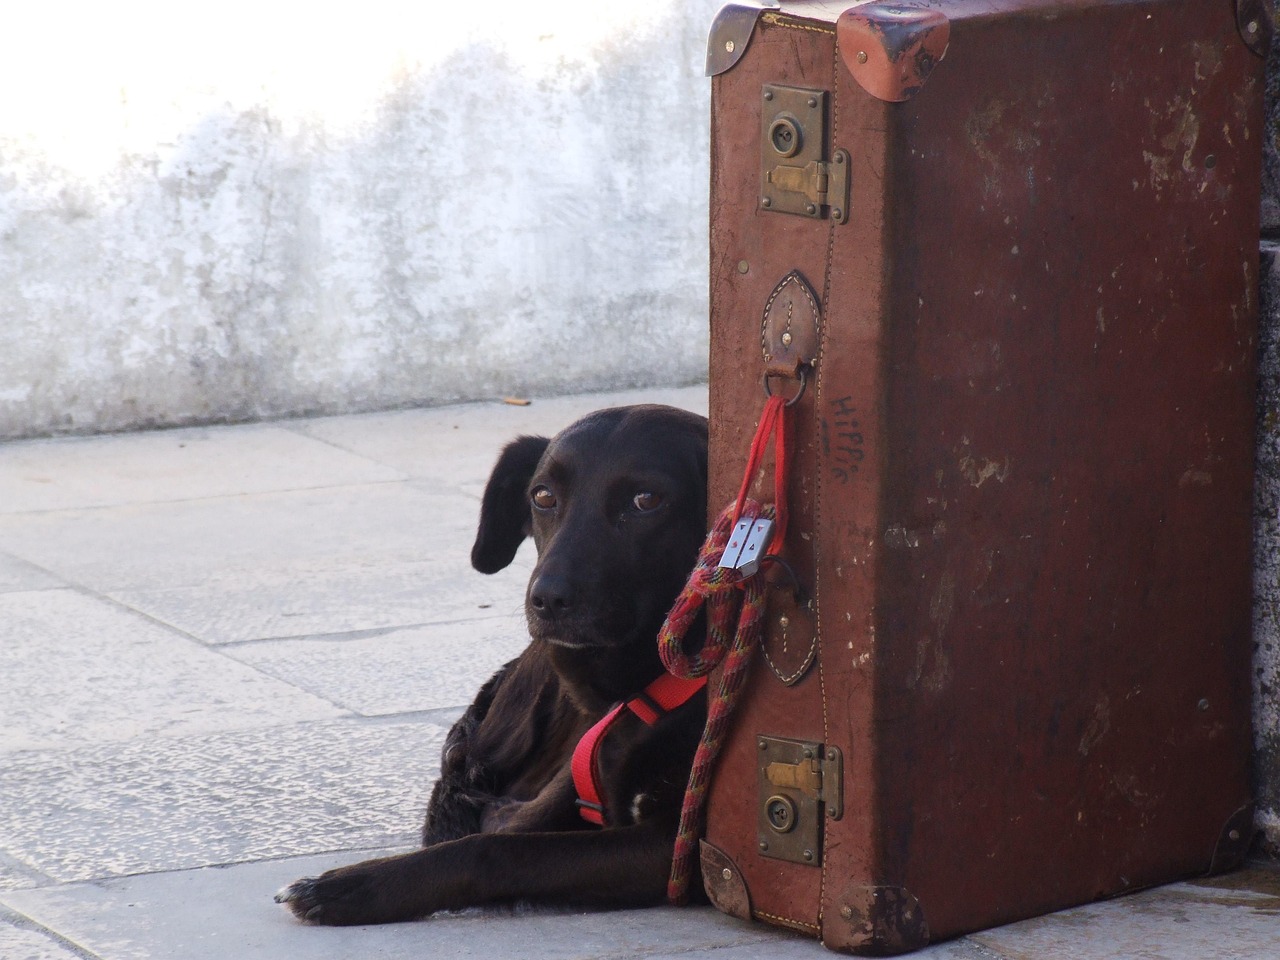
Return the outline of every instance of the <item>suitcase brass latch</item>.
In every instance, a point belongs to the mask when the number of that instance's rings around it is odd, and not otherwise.
[[[842,813],[842,788],[843,776],[842,755],[837,747],[824,747],[818,743],[758,735],[759,758],[758,773],[758,849],[763,856],[816,866],[821,864],[824,819],[838,820]]]
[[[771,212],[788,213],[818,219],[828,215],[839,224],[848,220],[850,163],[847,151],[837,150],[827,160],[827,92],[766,83],[763,88],[760,208]]]

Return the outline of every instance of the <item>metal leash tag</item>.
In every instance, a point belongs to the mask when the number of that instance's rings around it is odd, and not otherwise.
[[[737,522],[732,532],[719,564],[719,568],[730,569],[738,572],[743,578],[753,576],[758,570],[773,535],[775,524],[773,520],[765,517],[743,517]]]

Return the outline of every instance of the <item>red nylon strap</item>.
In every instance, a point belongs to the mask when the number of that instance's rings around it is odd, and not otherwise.
[[[582,819],[600,826],[605,825],[605,812],[600,785],[598,758],[605,734],[626,708],[648,725],[653,727],[662,716],[691,699],[706,683],[706,676],[688,679],[676,677],[664,672],[635,698],[615,706],[587,731],[575,748],[571,765],[572,775],[578,795],[577,802]]]
[[[758,470],[771,436],[775,436],[775,462],[774,495],[776,514],[776,529],[767,552],[776,554],[781,550],[785,537],[787,525],[786,495],[787,481],[786,400],[780,395],[771,395],[766,402],[752,444],[742,482],[732,516],[731,525],[736,523],[740,517],[750,488]]]

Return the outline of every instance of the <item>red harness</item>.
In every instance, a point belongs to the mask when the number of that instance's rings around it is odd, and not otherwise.
[[[686,679],[676,677],[664,672],[636,697],[615,706],[582,737],[575,749],[572,760],[572,773],[578,796],[577,803],[581,816],[590,823],[604,826],[606,817],[600,786],[599,753],[605,734],[626,708],[650,726],[654,726],[661,717],[687,702],[706,684],[707,676]]]

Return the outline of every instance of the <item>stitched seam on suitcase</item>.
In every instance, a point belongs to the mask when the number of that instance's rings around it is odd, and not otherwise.
[[[825,28],[784,19],[783,15],[766,13],[762,17],[763,22],[782,28],[800,30],[828,35],[835,33],[834,26]]]
[[[773,921],[778,924],[807,930],[816,932],[820,932],[820,926],[818,925],[761,911],[754,911],[754,916]]]
[[[815,427],[820,435],[822,428],[824,387],[822,357],[826,341],[830,303],[830,283],[834,252],[836,222],[833,218],[829,224],[819,319],[818,355],[814,402]],[[820,601],[821,538],[816,536],[814,555],[814,581],[815,605],[814,620],[816,660],[822,715],[822,731],[824,747],[830,745],[830,726],[823,658],[821,646],[822,630],[822,605]],[[833,59],[830,89],[830,149],[834,151],[838,136],[837,121],[839,114],[839,70],[841,58],[838,37],[833,45]],[[820,444],[815,450],[815,501],[813,515],[815,527],[820,529],[823,512],[823,478],[826,471]],[[817,910],[818,929],[820,933],[824,923],[828,858],[824,852],[820,865]],[[829,825],[823,824],[825,834]]]

